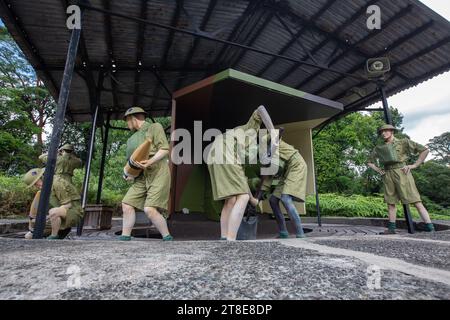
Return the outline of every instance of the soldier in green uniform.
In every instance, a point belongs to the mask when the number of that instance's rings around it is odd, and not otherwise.
[[[74,148],[72,144],[67,144],[62,147],[59,150],[57,158],[55,172],[55,176],[65,179],[72,184],[72,179],[75,169],[78,169],[82,167],[82,162],[74,153]],[[46,165],[48,158],[48,154],[43,154],[38,158]]]
[[[424,206],[412,175],[411,170],[418,168],[425,160],[430,151],[425,147],[408,139],[398,139],[393,135],[397,130],[393,125],[384,125],[379,129],[379,133],[384,140],[384,144],[377,146],[373,151],[369,159],[368,166],[383,176],[385,201],[388,205],[389,217],[389,224],[387,234],[396,234],[396,204],[400,201],[404,204],[414,204],[426,225],[426,229],[430,232],[434,231],[434,226],[432,223],[428,212]],[[411,155],[418,155],[418,159],[413,165],[408,165],[407,163]],[[379,168],[376,164],[377,159],[383,168]]]
[[[165,132],[161,124],[157,123],[149,123],[145,121],[146,113],[142,108],[134,107],[127,110],[124,117],[127,122],[128,128],[135,133],[128,139],[126,152],[128,160],[135,150],[148,138],[152,141],[148,159],[139,163],[139,167],[143,169],[143,173],[133,181],[133,183],[122,201],[123,217],[123,228],[120,240],[125,241],[131,240],[131,233],[135,223],[135,209],[143,210],[151,221],[161,234],[164,241],[170,241],[174,239],[169,232],[166,222],[170,189],[170,182],[171,178],[168,164],[169,146]]]
[[[50,198],[50,208],[48,216],[51,224],[51,234],[47,239],[52,240],[65,238],[72,227],[76,227],[83,217],[83,211],[80,202],[80,195],[76,188],[64,178],[55,175],[52,186]],[[42,187],[42,177],[44,173],[44,168],[37,168],[29,171],[23,178],[24,182],[30,187],[34,186],[41,190]]]
[[[280,208],[280,201],[282,202],[296,228],[296,238],[305,238],[304,232],[300,216],[294,204],[294,201],[301,202],[305,202],[306,197],[307,175],[307,166],[305,161],[298,150],[292,146],[281,140],[274,156],[273,160],[278,162],[279,171],[274,177],[265,180],[263,190],[271,194],[269,202],[276,219],[279,229],[279,238],[284,239],[289,238],[289,234],[286,225],[285,218]]]
[[[238,150],[243,150],[248,149],[248,137],[253,136],[255,139],[263,121],[267,129],[271,130],[275,129],[265,108],[261,105],[252,115],[247,124],[236,128],[216,137],[208,154],[207,163],[211,181],[213,197],[215,201],[224,201],[224,205],[221,214],[221,240],[235,241],[237,237],[237,233],[242,220],[245,209],[250,199],[251,194],[243,164],[238,159]]]

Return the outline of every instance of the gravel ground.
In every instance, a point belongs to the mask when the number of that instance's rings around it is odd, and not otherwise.
[[[348,240],[329,240],[327,239],[315,241],[315,243],[328,246],[364,252],[372,253],[380,256],[396,258],[418,265],[437,268],[441,269],[450,270],[450,240],[447,244],[435,242],[413,241],[407,239],[394,241],[387,239],[381,239],[377,238],[372,240],[368,239]]]
[[[371,291],[368,287],[368,264],[356,258],[291,247],[279,242],[240,242],[232,243],[216,241],[202,242],[180,242],[164,243],[160,241],[135,241],[127,243],[110,241],[28,241],[13,239],[0,239],[0,299],[226,299],[388,299],[450,299],[450,286],[393,270],[382,270],[381,289]],[[375,254],[391,255],[391,247],[405,247],[401,240],[383,240],[384,251]],[[362,242],[361,247],[371,253],[373,243],[359,239],[353,242]],[[424,258],[429,250],[429,246],[422,248],[420,241],[416,247]],[[439,259],[434,268],[448,267]],[[69,274],[79,271],[79,278]],[[314,241],[310,240],[290,240],[295,241]],[[73,279],[81,279],[79,283]]]

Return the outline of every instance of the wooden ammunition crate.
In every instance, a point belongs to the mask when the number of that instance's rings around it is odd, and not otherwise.
[[[113,208],[108,206],[100,205],[87,205],[85,209],[84,224],[84,228],[88,229],[101,230],[106,230],[111,229],[112,224]]]

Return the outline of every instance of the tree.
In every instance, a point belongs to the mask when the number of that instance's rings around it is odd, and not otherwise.
[[[43,135],[46,127],[54,116],[55,102],[42,82],[37,77],[33,69],[27,61],[22,53],[5,28],[0,26],[0,152],[0,170],[10,173],[20,173],[29,168],[37,165],[36,157],[41,152],[44,141]]]
[[[436,161],[444,165],[450,166],[450,132],[446,132],[441,135],[430,140],[429,144],[427,145],[430,150],[436,157]]]
[[[413,174],[415,178],[418,189],[422,192],[420,193],[439,205],[446,208],[450,208],[450,168],[434,160],[427,162],[416,170],[413,170]]]

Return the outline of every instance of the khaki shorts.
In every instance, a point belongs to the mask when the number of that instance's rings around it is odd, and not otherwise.
[[[151,207],[159,209],[160,213],[167,217],[167,213],[170,191],[170,185],[171,181],[169,167],[167,161],[163,159],[153,166],[145,170],[143,174],[137,178],[136,178],[134,182],[123,199],[122,203],[129,205],[143,212],[144,208]]]
[[[406,176],[401,169],[390,169],[392,170],[387,170],[385,175],[383,178],[384,186],[385,202],[388,204],[397,204],[400,200],[404,204],[412,204],[417,203],[422,201],[419,193],[416,186],[414,179],[410,171]]]
[[[70,228],[75,227],[80,223],[83,216],[83,212],[80,201],[76,200],[71,202],[71,207],[67,210],[65,218],[61,218],[61,223],[60,230],[64,230]]]
[[[294,201],[301,202],[305,202],[306,197],[307,181],[307,167],[306,163],[299,153],[295,153],[291,158],[286,164],[287,168],[282,178],[279,183],[276,187],[273,193],[274,196],[280,199],[283,194],[292,196]]]

